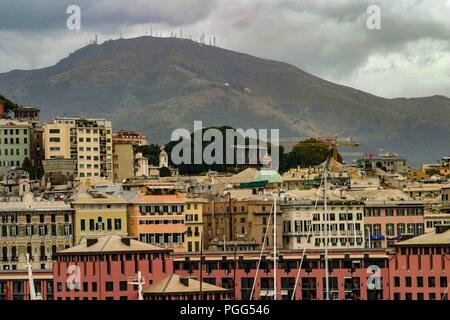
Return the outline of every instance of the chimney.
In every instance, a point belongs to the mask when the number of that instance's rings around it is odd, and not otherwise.
[[[179,279],[180,283],[187,287],[189,286],[189,278],[187,277],[180,277]]]
[[[89,247],[97,243],[98,241],[98,239],[94,238],[90,238],[92,239],[87,239],[87,247]]]
[[[5,114],[5,106],[3,101],[0,101],[0,118],[3,118]]]
[[[436,230],[436,234],[441,234],[449,230],[450,230],[450,224],[440,224],[442,225],[437,225],[435,226]]]
[[[129,238],[122,238],[121,240],[123,244],[128,245],[126,246],[130,246],[131,242],[131,239]]]

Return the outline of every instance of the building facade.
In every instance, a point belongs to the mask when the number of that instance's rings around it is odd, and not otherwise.
[[[5,271],[26,269],[26,254],[29,254],[33,267],[39,270],[51,269],[52,263],[52,257],[56,251],[65,249],[73,245],[73,218],[74,212],[70,205],[60,201],[35,201],[29,193],[21,202],[0,202],[1,236],[0,240],[1,256],[1,270]]]
[[[389,262],[391,290],[390,295],[390,300],[448,300],[450,275],[450,225],[437,227],[436,231],[411,239],[401,242],[396,245],[395,252]]]
[[[384,248],[391,247],[399,240],[424,234],[425,230],[424,207],[423,201],[413,200],[367,200],[364,204],[364,234],[366,246],[370,248]]]
[[[113,167],[112,128],[111,121],[103,119],[94,119],[80,117],[76,118],[56,118],[52,123],[44,125],[44,137],[45,159],[66,158],[77,159],[77,174],[79,178],[92,177],[103,177],[109,180],[113,180]]]
[[[170,251],[148,244],[143,243],[129,238],[123,238],[114,235],[93,239],[86,239],[77,246],[58,252],[54,260],[53,273],[54,299],[59,300],[138,300],[138,291],[131,282],[137,282],[138,271],[145,282],[142,286],[144,290],[154,283],[161,281],[168,275],[173,274],[173,263]],[[70,277],[75,273],[78,277]]]
[[[139,146],[143,146],[148,145],[148,141],[146,136],[141,133],[137,131],[121,130],[114,132],[113,137],[113,142],[116,143],[130,143]]]
[[[74,236],[75,244],[79,244],[82,239],[89,238],[96,238],[108,235],[116,235],[124,237],[128,234],[127,203],[124,199],[91,189],[84,191],[79,191],[75,201],[71,203],[75,211],[75,232]]]
[[[176,252],[183,252],[187,250],[185,240],[186,226],[185,221],[186,199],[184,195],[178,194],[170,194],[160,195],[148,194],[132,200],[127,209],[128,211],[129,236],[137,239],[143,242],[174,250]]]
[[[26,158],[30,159],[30,132],[31,128],[29,123],[25,122],[6,119],[0,119],[0,176],[5,175],[10,170],[21,167],[25,159]]]

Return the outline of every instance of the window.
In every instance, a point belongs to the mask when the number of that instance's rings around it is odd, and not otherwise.
[[[394,277],[394,287],[400,287],[400,277]]]
[[[119,286],[120,291],[127,291],[128,283],[125,281],[120,281]]]
[[[87,292],[89,289],[88,282],[83,282],[83,292]]]
[[[411,277],[407,276],[409,277],[405,277],[405,286],[407,287],[411,287],[412,285],[412,281]]]
[[[435,285],[435,277],[428,277],[428,287],[432,288],[435,287],[436,283]]]
[[[440,277],[440,287],[443,288],[447,288],[448,284],[447,283],[447,277]]]
[[[423,277],[417,277],[417,287],[423,287]]]
[[[105,285],[105,291],[107,292],[111,292],[115,289],[114,288],[113,282],[106,282]]]
[[[89,227],[90,231],[94,231],[95,229],[95,223],[94,219],[89,219]]]
[[[85,219],[81,219],[80,222],[80,227],[81,231],[85,231]]]
[[[115,229],[116,230],[121,230],[121,220],[120,218],[118,219],[114,219]]]
[[[93,292],[97,292],[97,282],[93,282],[92,285],[92,290]]]

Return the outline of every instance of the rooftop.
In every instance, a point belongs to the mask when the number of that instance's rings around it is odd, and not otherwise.
[[[83,239],[79,245],[57,252],[57,255],[72,254],[83,254],[106,253],[117,253],[140,252],[166,252],[170,250],[159,247],[145,243],[129,238],[123,238],[119,236],[115,235],[109,235],[100,238],[94,239]]]
[[[168,294],[189,293],[193,293],[200,292],[200,281],[193,278],[186,277],[182,277],[176,274],[172,274],[161,281],[151,286],[144,290],[144,294]],[[202,285],[202,293],[224,293],[228,291],[227,289],[207,283],[203,282]]]
[[[450,246],[450,230],[449,226],[446,226],[446,230],[442,230],[442,232],[435,231],[425,234],[397,243],[397,246],[401,246],[430,245],[445,245]],[[439,227],[436,228],[439,229]]]
[[[133,200],[133,203],[183,203],[186,201],[186,197],[184,195],[178,194],[174,194],[176,195],[144,195]]]

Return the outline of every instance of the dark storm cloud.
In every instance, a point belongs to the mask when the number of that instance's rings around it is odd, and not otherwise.
[[[0,0],[0,72],[18,68],[34,68],[50,65],[74,50],[88,43],[96,32],[101,39],[117,38],[119,32],[131,36],[144,35],[151,26],[166,35],[178,27],[198,35],[204,32],[216,36],[219,46],[267,58],[288,62],[314,74],[332,81],[354,86],[360,89],[386,96],[443,94],[450,95],[450,0],[171,0]],[[72,4],[80,5],[82,13],[82,28],[78,33],[66,29],[66,7]],[[378,5],[381,11],[381,30],[369,30],[366,25],[368,15],[367,8],[371,5]]]
[[[149,23],[161,23],[174,26],[194,23],[207,17],[215,5],[215,0],[167,0],[163,1],[151,0],[136,0],[132,1],[118,0],[12,0],[0,0],[0,31],[34,31],[66,28],[66,20],[68,16],[66,12],[67,7],[71,5],[78,5],[81,10],[83,27],[100,29],[113,26],[142,24]]]

